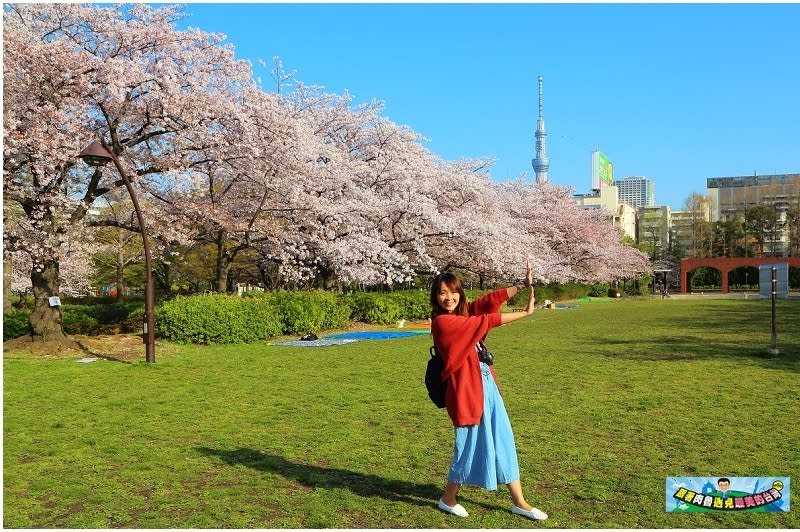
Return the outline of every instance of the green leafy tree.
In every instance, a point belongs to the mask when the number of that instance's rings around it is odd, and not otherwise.
[[[789,256],[796,256],[800,255],[800,203],[792,206],[786,211],[786,227],[788,235],[789,246],[788,251]]]
[[[779,227],[779,219],[777,211],[774,207],[760,204],[748,208],[746,211],[745,224],[745,229],[749,235],[753,237],[758,247],[758,256],[764,256],[765,250],[765,243],[772,237],[774,240],[774,234]]]
[[[122,301],[128,287],[144,287],[143,268],[131,268],[136,265],[140,266],[143,259],[143,251],[141,234],[114,227],[107,227],[99,230],[95,236],[95,243],[99,244],[101,250],[94,254],[92,258],[97,274],[94,279],[95,284],[110,284],[115,286],[115,293],[117,301]]]
[[[741,256],[743,249],[741,245],[744,235],[743,224],[739,217],[716,222],[713,226],[713,244],[712,248],[713,256],[726,257]]]
[[[708,197],[698,193],[692,193],[687,199],[685,205],[685,209],[689,215],[691,243],[691,256],[696,257],[710,257],[712,254],[713,232],[713,225],[710,221],[709,211],[710,211],[711,202]]]

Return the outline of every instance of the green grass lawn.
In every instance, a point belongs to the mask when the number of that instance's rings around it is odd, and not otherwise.
[[[451,456],[453,433],[448,416],[429,402],[422,380],[431,337],[427,336],[317,348],[258,345],[209,347],[159,344],[156,365],[105,360],[85,364],[63,359],[36,359],[20,353],[4,353],[3,526],[21,528],[800,528],[800,502],[794,499],[791,513],[666,513],[665,478],[671,476],[788,476],[800,483],[800,301],[778,302],[778,356],[766,356],[771,337],[769,301],[654,299],[580,303],[577,309],[537,311],[533,317],[491,331],[487,343],[496,355],[496,368],[516,436],[524,489],[530,502],[551,515],[546,522],[530,522],[511,514],[508,492],[465,487],[459,499],[471,514],[466,520],[446,515],[435,509]]]

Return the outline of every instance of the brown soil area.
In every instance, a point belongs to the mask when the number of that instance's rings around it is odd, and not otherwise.
[[[96,336],[72,335],[61,340],[47,341],[32,341],[29,336],[21,337],[4,342],[3,347],[4,355],[18,355],[50,359],[78,359],[86,357],[93,357],[124,361],[136,361],[145,359],[145,348],[140,335],[119,335],[102,335]]]

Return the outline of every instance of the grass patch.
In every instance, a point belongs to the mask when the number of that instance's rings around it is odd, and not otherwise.
[[[425,336],[316,348],[251,345],[223,346],[159,345],[158,364],[123,363],[110,358],[87,364],[4,353],[4,527],[18,528],[798,528],[797,511],[778,514],[669,514],[665,512],[665,476],[800,476],[800,458],[796,422],[800,414],[800,301],[779,301],[778,356],[766,356],[770,338],[770,302],[738,300],[624,299],[605,305],[581,304],[578,309],[537,311],[534,317],[494,330],[486,342],[496,355],[496,368],[517,439],[523,486],[530,501],[550,514],[551,519],[537,524],[511,515],[508,493],[464,487],[460,499],[471,515],[463,521],[436,510],[452,449],[452,427],[445,413],[430,404],[422,380],[431,337]]]

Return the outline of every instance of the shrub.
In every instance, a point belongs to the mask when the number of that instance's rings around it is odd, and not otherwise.
[[[589,295],[598,295],[607,296],[607,293],[595,293],[596,289],[586,285],[574,283],[557,284],[553,283],[546,285],[535,285],[535,296],[537,304],[542,304],[545,300],[558,301],[572,300]],[[510,299],[507,304],[511,307],[517,307],[521,308],[527,305],[529,294],[527,290],[523,290]],[[607,291],[607,285],[595,285],[598,286],[605,286]]]
[[[248,343],[268,339],[279,334],[282,328],[279,314],[268,299],[246,298],[230,295],[212,294],[176,298],[161,304],[157,309],[156,332],[159,337],[183,343]]]
[[[63,320],[62,325],[63,329],[66,334],[98,335],[100,332],[99,324],[97,319],[93,314],[93,309],[91,306],[79,305],[66,305],[62,307]]]
[[[351,311],[351,319],[355,321],[359,321],[372,324],[390,324],[404,318],[402,306],[388,295],[383,293],[367,292],[349,294],[347,297]]]
[[[84,334],[88,335],[107,334],[114,334],[122,332],[141,332],[143,322],[144,304],[140,301],[126,301],[122,303],[116,303],[106,297],[106,303],[92,302],[97,300],[81,300],[81,304],[67,304],[62,307],[62,311],[64,318],[63,327],[66,334]]]
[[[598,283],[591,285],[587,296],[598,297],[607,297],[609,288],[610,288],[610,283]]]
[[[3,338],[6,340],[24,336],[30,333],[29,317],[30,313],[17,311],[3,316]]]
[[[310,333],[333,328],[341,327],[347,324],[350,318],[350,308],[346,300],[338,298],[335,294],[321,290],[293,292],[284,291],[272,293],[256,293],[249,297],[261,301],[274,307],[281,320],[282,332],[289,335]]]
[[[400,309],[400,319],[414,320],[425,319],[429,318],[431,311],[429,295],[429,291],[415,290],[405,290],[403,291],[393,292],[385,294],[398,305]]]
[[[130,310],[127,316],[120,324],[120,333],[143,333],[144,316],[145,310],[143,304]]]

